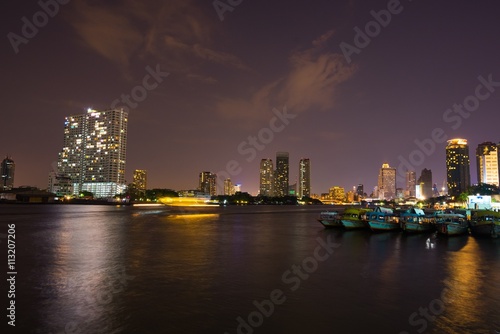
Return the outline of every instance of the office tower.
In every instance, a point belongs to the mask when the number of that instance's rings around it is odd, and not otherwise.
[[[305,197],[303,196],[310,197],[311,196],[310,181],[310,159],[306,158],[307,159],[301,159],[299,163],[299,183],[298,198],[300,198]]]
[[[260,163],[260,175],[259,194],[262,196],[274,196],[273,189],[274,174],[273,165],[272,159],[262,159]]]
[[[147,186],[147,171],[145,170],[135,170],[133,176],[133,183],[134,187],[138,194],[144,196],[146,192]]]
[[[277,152],[276,157],[276,167],[274,179],[275,188],[274,189],[274,196],[281,197],[288,195],[289,185],[289,156],[288,152]]]
[[[447,178],[447,182],[449,195],[456,196],[467,191],[467,189],[470,185],[470,172],[469,149],[466,139],[453,139],[448,141],[446,148],[446,158]]]
[[[406,183],[405,196],[408,197],[415,197],[416,195],[416,172],[414,171],[407,171],[406,174]]]
[[[500,145],[495,144],[491,142],[485,142],[480,144],[479,144],[476,150],[477,170],[477,177],[478,183],[482,184],[481,183],[493,185],[500,186],[499,180],[500,166]]]
[[[358,184],[357,188],[356,189],[356,195],[359,197],[364,197],[364,185],[362,184]]]
[[[62,177],[68,177],[72,180],[74,195],[83,191],[93,192],[94,197],[101,198],[112,197],[125,191],[125,171],[128,113],[122,109],[115,109],[100,111],[88,109],[86,114],[69,116],[65,117],[63,150],[59,153],[58,174]]]
[[[425,168],[421,171],[421,175],[418,180],[418,184],[420,185],[421,198],[422,196],[424,199],[428,199],[433,197],[433,190],[432,185],[433,187],[432,178],[432,171]]]
[[[229,196],[234,195],[235,191],[235,188],[232,183],[231,178],[230,180],[229,178],[224,180],[224,195]]]
[[[390,167],[388,163],[384,163],[381,168],[379,173],[378,182],[378,198],[387,200],[396,198],[396,169]]]
[[[15,164],[11,157],[6,156],[3,160],[1,164],[0,169],[1,181],[0,190],[10,190],[13,188],[14,184]]]
[[[213,196],[217,195],[217,191],[216,184],[217,177],[216,174],[209,172],[201,172],[199,175],[199,190],[204,193]]]

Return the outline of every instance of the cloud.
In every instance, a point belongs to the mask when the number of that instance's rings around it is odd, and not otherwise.
[[[350,78],[356,71],[355,65],[348,65],[341,54],[324,51],[323,48],[333,33],[332,29],[312,42],[312,47],[304,50],[293,52],[289,58],[289,70],[285,75],[267,83],[247,96],[239,99],[221,97],[217,102],[216,113],[224,118],[252,121],[260,120],[268,116],[272,109],[286,105],[289,110],[294,113],[306,112],[313,109],[320,111],[329,110],[335,106],[336,93],[339,85]]]

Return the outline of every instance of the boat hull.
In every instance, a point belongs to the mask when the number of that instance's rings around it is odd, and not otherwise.
[[[369,221],[368,223],[371,230],[375,232],[384,231],[400,231],[401,229],[399,225],[399,223],[393,222],[387,222],[373,221]]]
[[[406,222],[401,224],[401,227],[404,232],[413,233],[418,233],[431,232],[435,230],[435,226],[434,224],[424,223],[412,223]]]
[[[470,226],[470,230],[472,235],[479,236],[483,236],[497,238],[500,234],[500,225],[498,224],[493,223],[489,222],[490,223],[471,223]]]
[[[468,233],[468,227],[464,225],[460,224],[437,224],[437,232],[440,234],[451,236],[458,235],[463,235]]]
[[[319,219],[317,220],[326,228],[338,228],[343,227],[343,226],[340,220],[336,219],[337,220]]]
[[[367,222],[362,220],[352,220],[342,219],[341,222],[344,228],[349,230],[352,229],[364,229],[369,227]]]

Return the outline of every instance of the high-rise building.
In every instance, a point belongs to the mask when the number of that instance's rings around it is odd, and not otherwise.
[[[469,148],[466,139],[453,139],[447,141],[446,152],[447,182],[449,195],[457,196],[461,193],[465,192],[470,185],[470,171]]]
[[[299,163],[299,188],[297,196],[299,198],[305,197],[303,196],[309,197],[311,196],[310,179],[310,159],[306,158],[305,159],[301,159]]]
[[[14,185],[15,164],[11,157],[6,156],[3,160],[1,164],[0,169],[1,181],[0,190],[11,190],[14,186]]]
[[[384,163],[381,168],[379,173],[378,182],[378,197],[381,199],[392,199],[396,198],[396,169],[390,167],[388,163]]]
[[[262,159],[260,163],[260,177],[259,194],[262,196],[274,196],[273,191],[273,185],[274,175],[273,164],[272,159]]]
[[[428,199],[433,197],[433,190],[432,175],[432,171],[428,169],[424,168],[421,173],[421,175],[418,180],[418,184],[420,185],[421,198],[422,196],[424,199]]]
[[[356,188],[356,196],[357,194],[358,198],[361,198],[365,196],[364,193],[364,185],[362,184],[358,184]]]
[[[479,144],[476,150],[477,168],[477,177],[478,183],[481,183],[493,185],[500,186],[499,178],[500,170],[500,145],[490,142],[485,142],[480,144]]]
[[[144,196],[146,192],[147,186],[147,171],[145,170],[135,170],[133,176],[133,183],[134,187],[138,193],[140,195]]]
[[[276,167],[274,179],[275,188],[274,189],[274,196],[281,197],[288,195],[289,185],[289,152],[277,152],[276,157]]]
[[[406,183],[405,196],[408,197],[415,197],[416,195],[416,172],[414,171],[406,171]]]
[[[204,171],[206,172],[201,172],[199,175],[199,186],[198,190],[206,194],[208,194],[212,196],[216,196],[217,194],[217,190],[216,185],[217,175],[213,173]]]
[[[74,195],[84,191],[92,192],[98,198],[112,197],[117,194],[124,192],[126,188],[125,181],[126,148],[127,136],[128,113],[122,109],[115,109],[100,111],[88,109],[86,114],[66,116],[64,126],[64,137],[63,150],[59,153],[58,168],[58,174],[62,177],[68,177],[72,180]]]
[[[232,182],[230,178],[224,180],[224,195],[229,196],[234,195],[235,193],[235,187]]]
[[[329,195],[330,199],[339,202],[344,202],[346,198],[346,196],[345,189],[342,187],[336,186],[329,188]]]

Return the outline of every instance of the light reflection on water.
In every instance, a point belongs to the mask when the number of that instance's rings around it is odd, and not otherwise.
[[[434,333],[490,333],[499,329],[500,287],[500,255],[497,240],[478,240],[471,237],[438,238],[434,235],[404,235],[400,233],[373,234],[368,231],[341,231],[325,229],[315,220],[320,209],[275,207],[249,208],[245,207],[183,212],[154,207],[148,208],[73,206],[26,206],[22,215],[17,212],[18,207],[6,207],[0,214],[7,221],[16,221],[19,245],[25,245],[19,255],[20,272],[30,273],[19,277],[18,303],[27,309],[19,317],[19,326],[27,333],[232,333],[237,333],[238,317],[246,318],[256,309],[253,302],[268,299],[272,290],[281,289],[286,298],[254,333],[306,332],[327,333],[357,333],[373,331],[387,333],[418,333],[421,326],[410,323],[409,317],[421,307],[428,307],[446,288],[451,299],[433,321],[427,322],[426,331]],[[326,261],[319,263],[317,269],[301,281],[297,290],[282,279],[284,273],[311,256],[318,245],[317,238],[341,244]]]

